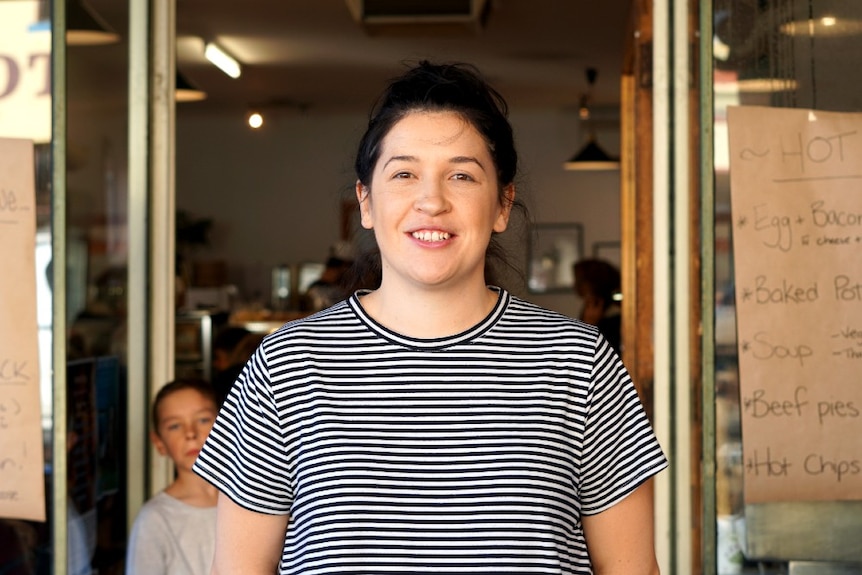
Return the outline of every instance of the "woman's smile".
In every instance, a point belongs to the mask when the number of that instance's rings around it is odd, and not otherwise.
[[[436,243],[445,241],[450,238],[450,232],[440,231],[422,230],[412,232],[412,236],[419,241],[428,243],[429,242]]]

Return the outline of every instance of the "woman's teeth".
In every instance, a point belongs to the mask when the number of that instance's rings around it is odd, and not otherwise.
[[[441,241],[449,239],[449,233],[445,232],[433,231],[418,231],[412,233],[413,237],[421,241],[432,242]]]

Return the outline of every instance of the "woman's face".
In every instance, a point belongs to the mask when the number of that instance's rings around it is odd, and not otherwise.
[[[357,182],[363,228],[373,229],[381,252],[384,283],[404,283],[426,287],[445,288],[479,282],[483,285],[485,253],[493,231],[502,232],[507,226],[514,189],[511,185],[504,191],[508,200],[501,203],[495,166],[485,141],[475,128],[455,112],[412,112],[397,122],[382,141],[381,152],[373,173],[371,191]]]

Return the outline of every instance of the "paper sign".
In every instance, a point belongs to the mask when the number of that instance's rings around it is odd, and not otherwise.
[[[728,109],[731,193],[742,426],[745,502],[750,503],[785,501],[862,499],[862,115],[759,107],[733,107]]]
[[[44,460],[40,402],[37,317],[36,311],[35,230],[36,223],[33,145],[31,141],[16,139],[0,139],[0,517],[45,521]]]

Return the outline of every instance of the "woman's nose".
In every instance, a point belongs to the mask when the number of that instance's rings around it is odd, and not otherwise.
[[[421,186],[415,204],[415,209],[421,212],[431,215],[442,213],[448,210],[449,204],[445,188],[442,184],[436,181],[427,181]]]

